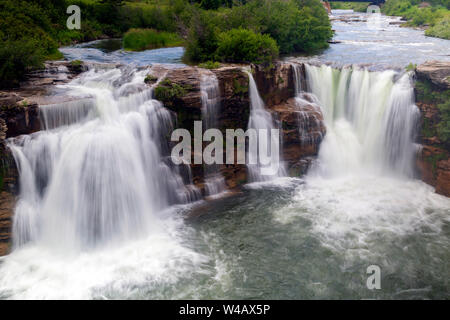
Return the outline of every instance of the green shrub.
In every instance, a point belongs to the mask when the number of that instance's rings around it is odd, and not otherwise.
[[[277,43],[279,47],[280,53],[304,52],[327,47],[327,42],[332,36],[331,24],[330,24],[327,13],[320,1],[316,0],[290,0],[286,1],[274,0],[254,0],[249,2],[244,6],[233,8],[227,15],[227,29],[237,28],[241,27],[265,34],[269,34]]]
[[[334,9],[339,9],[352,10],[355,12],[366,12],[368,7],[370,4],[370,2],[365,2],[361,3],[357,2],[330,2],[331,8]]]
[[[409,63],[405,68],[406,71],[413,71],[417,68],[417,64]]]
[[[222,8],[216,11],[194,10],[193,17],[190,24],[185,54],[185,60],[195,62],[202,62],[215,59],[218,46],[219,34],[235,29],[246,29],[258,34],[268,35],[275,40],[280,52],[284,54],[296,52],[308,52],[328,47],[327,41],[333,36],[327,13],[320,1],[316,0],[250,0],[245,5]]]
[[[178,35],[174,33],[164,32],[159,32],[153,29],[131,29],[127,32],[126,32],[123,38],[123,42],[125,50],[142,51],[140,50],[154,49],[164,47],[170,47],[179,46],[183,45],[183,41]]]
[[[425,34],[428,36],[437,37],[445,39],[450,40],[450,15],[447,15],[447,16],[436,22],[436,24],[430,28],[425,31]]]
[[[178,84],[172,82],[168,79],[164,79],[166,80],[161,81],[159,85],[155,88],[154,94],[156,99],[163,102],[176,100],[182,97],[186,94],[187,90]]]
[[[446,39],[450,39],[450,12],[449,10],[450,0],[436,0],[428,1],[433,5],[432,7],[420,8],[416,5],[421,2],[417,0],[388,0],[382,8],[382,12],[388,15],[401,16],[408,21],[405,26],[430,26],[425,32],[425,35]]]
[[[221,63],[212,61],[208,61],[204,63],[200,63],[198,66],[201,68],[210,69],[216,69],[220,67],[220,64]]]
[[[26,73],[32,68],[37,68],[41,67],[43,62],[45,59],[45,53],[36,39],[25,38],[20,40],[3,42],[0,48],[0,87],[11,88],[19,85],[19,81],[23,80]]]
[[[214,20],[215,14],[208,15],[208,12],[201,10],[195,11],[191,20],[185,49],[184,60],[190,62],[203,62],[205,61],[214,60],[218,44],[219,25]]]
[[[243,62],[261,64],[270,64],[274,59],[278,57],[278,47],[275,41],[268,35],[262,35],[246,29],[235,29],[219,34],[218,46],[216,55],[218,60],[226,62]]]

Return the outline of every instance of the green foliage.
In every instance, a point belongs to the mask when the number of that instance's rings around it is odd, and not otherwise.
[[[388,0],[381,10],[388,15],[401,16],[408,21],[406,25],[409,26],[429,26],[425,33],[428,36],[432,36],[446,39],[450,39],[450,12],[449,10],[450,0],[441,0],[429,1],[434,6],[430,7],[420,8],[417,4],[421,1],[413,0]]]
[[[145,77],[144,82],[148,84],[156,83],[158,79],[157,77],[151,74],[149,74]]]
[[[158,48],[163,47],[168,47],[181,46],[183,43],[182,39],[175,33],[164,32],[160,32],[153,29],[131,29],[127,32],[126,32],[123,38],[123,45],[126,50],[140,51],[145,50]]]
[[[417,68],[417,64],[409,63],[408,66],[405,67],[406,71],[413,71]]]
[[[330,2],[331,8],[334,9],[339,9],[350,10],[350,9],[356,12],[366,12],[368,7],[370,4],[370,2],[362,2],[364,3],[356,2]]]
[[[156,87],[154,92],[155,94],[155,99],[159,100],[163,102],[169,101],[173,101],[182,97],[186,94],[187,90],[178,84],[172,82],[168,79],[164,79],[166,80],[161,81],[159,85]]]
[[[328,47],[327,41],[332,37],[331,26],[325,9],[318,0],[252,0],[242,5],[234,6],[230,8],[222,8],[216,11],[207,11],[199,9],[194,10],[188,37],[185,55],[186,61],[199,62],[213,60],[217,57],[217,51],[219,44],[219,36],[233,29],[247,29],[257,34],[268,35],[276,41],[280,53],[307,52]],[[226,49],[221,46],[221,53]],[[253,59],[247,59],[240,62],[248,61]],[[231,60],[226,57],[226,61]]]
[[[216,69],[220,67],[220,63],[218,62],[212,61],[208,61],[204,63],[200,63],[198,66],[201,68],[210,69]]]
[[[441,38],[445,39],[450,40],[450,15],[447,15],[441,19],[436,22],[435,25],[425,31],[425,35],[435,37]]]
[[[0,86],[16,86],[28,70],[40,67],[45,59],[59,59],[63,57],[58,50],[59,46],[73,43],[98,39],[104,36],[120,37],[130,29],[154,29],[150,31],[131,30],[123,40],[127,49],[140,50],[165,46],[181,45],[181,38],[186,40],[185,60],[195,62],[216,61],[220,42],[220,61],[237,61],[238,57],[242,57],[242,61],[265,62],[277,56],[276,45],[281,53],[307,52],[326,47],[327,41],[332,35],[331,27],[325,10],[318,0],[160,0],[131,1],[111,0],[1,0],[0,5],[0,40],[2,44],[0,51]],[[230,38],[228,32],[234,29],[248,29],[250,33],[241,32],[240,37],[252,34],[252,48],[258,47],[263,50],[259,58],[248,48],[241,48],[240,52],[233,53],[223,44],[235,45],[237,34]],[[78,5],[82,13],[81,30],[67,30],[66,23],[68,5]],[[269,36],[277,42],[275,47]]]
[[[19,86],[19,81],[23,80],[26,73],[28,71],[32,68],[37,68],[41,67],[43,62],[45,59],[45,51],[41,48],[38,40],[30,38],[20,40],[3,42],[0,48],[0,87],[9,88]]]
[[[276,42],[268,35],[261,35],[249,30],[240,28],[241,29],[234,29],[224,32],[219,35],[217,52],[216,53],[217,59],[226,62],[243,62],[259,64],[270,64],[274,59],[278,57],[278,48]]]
[[[448,89],[447,94],[447,100],[437,106],[440,112],[441,117],[441,121],[438,123],[437,127],[437,131],[438,135],[441,140],[442,141],[447,144],[450,144],[450,94]]]
[[[425,136],[433,136],[435,131],[440,140],[445,144],[450,145],[450,90],[438,90],[432,86],[432,84],[428,81],[416,81],[415,87],[417,94],[417,101],[424,102],[424,103],[436,105],[439,111],[439,120],[434,126],[430,125],[425,125],[422,129]]]

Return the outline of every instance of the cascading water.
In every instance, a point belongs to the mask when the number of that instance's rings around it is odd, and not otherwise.
[[[172,130],[171,114],[157,101],[151,99],[152,90],[144,84],[145,71],[136,72],[127,70],[114,69],[106,71],[91,70],[67,86],[73,96],[84,98],[63,105],[45,106],[41,111],[46,129],[52,129],[11,141],[10,145],[19,168],[21,191],[14,218],[14,244],[17,248],[28,242],[40,242],[65,249],[84,249],[141,236],[158,227],[160,212],[171,203],[186,203],[196,199],[198,195],[189,188],[185,188],[182,179],[164,155],[168,153],[162,138]]]
[[[327,128],[327,132],[319,153],[320,168],[325,174],[336,175],[354,173],[360,171],[397,174],[409,177],[414,176],[414,157],[417,151],[417,147],[414,140],[419,114],[418,108],[414,105],[412,84],[409,73],[398,75],[393,71],[373,72],[355,67],[338,70],[324,65],[320,67],[305,64],[308,88],[318,99],[322,107]]]
[[[320,102],[314,94],[303,91],[302,86],[302,68],[300,64],[292,63],[291,66],[293,70],[294,78],[295,97],[296,105],[301,109],[298,113],[297,121],[301,138],[301,145],[312,145],[318,143],[317,139],[321,141],[323,138],[322,132],[315,132],[318,134],[314,134],[315,128],[319,128],[322,124],[322,120],[317,117],[315,113],[311,112],[311,109],[314,110],[320,111]],[[312,123],[309,119],[313,117],[314,121]]]
[[[201,76],[200,86],[202,98],[202,112],[204,127],[205,130],[210,129],[218,129],[218,117],[220,110],[220,92],[218,79],[215,74],[210,71],[206,74],[206,70]],[[218,194],[226,190],[226,186],[224,178],[220,172],[220,167],[216,164],[211,164],[209,165],[204,165],[205,175],[205,184],[206,194],[209,196]]]
[[[249,159],[256,159],[256,164],[251,163],[247,164],[250,182],[267,181],[274,179],[276,177],[285,176],[285,171],[284,166],[280,158],[281,147],[279,137],[273,136],[271,130],[273,129],[277,129],[274,124],[274,120],[271,114],[266,110],[263,102],[259,94],[256,83],[250,71],[246,70],[244,71],[248,74],[249,80],[250,115],[249,120],[248,129],[255,129],[258,133],[258,141],[263,137],[260,130],[266,130],[267,134],[267,149],[270,150],[270,163],[273,167],[278,169],[275,173],[269,174],[261,174],[264,164],[261,163],[261,158],[263,151],[258,148],[249,147]]]

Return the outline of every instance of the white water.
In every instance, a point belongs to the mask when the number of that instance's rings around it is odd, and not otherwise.
[[[125,69],[91,70],[67,85],[71,95],[83,98],[78,102],[67,103],[66,108],[83,109],[87,97],[92,102],[89,119],[77,116],[77,112],[62,112],[62,106],[44,106],[44,121],[51,129],[10,141],[10,145],[19,168],[21,188],[13,222],[14,250],[0,266],[0,295],[25,298],[75,297],[80,298],[90,297],[95,286],[108,285],[120,273],[122,268],[144,266],[137,276],[159,279],[163,274],[172,273],[168,281],[184,269],[186,264],[194,264],[205,259],[183,246],[177,236],[179,227],[173,216],[167,209],[170,204],[190,202],[199,198],[199,192],[192,186],[186,188],[181,177],[168,159],[164,138],[172,128],[172,115],[157,101],[151,99],[152,90],[143,83],[147,71],[136,72]],[[122,262],[124,250],[131,256],[138,254],[134,262]],[[134,247],[122,247],[131,240],[147,244]],[[39,282],[39,290],[32,289]]]
[[[312,93],[306,92],[303,90],[302,69],[300,64],[292,63],[291,65],[293,69],[294,75],[295,98],[296,104],[301,110],[297,113],[297,121],[302,145],[308,145],[319,144],[324,137],[321,131],[318,135],[315,129],[322,125],[322,119],[318,118],[311,110],[317,110],[319,114],[321,109],[319,99]],[[310,120],[312,116],[316,125],[312,129],[312,124]]]
[[[215,74],[210,71],[205,71],[201,76],[200,86],[202,98],[202,113],[205,130],[210,129],[218,129],[218,118],[219,116],[221,99],[218,79]],[[216,195],[226,190],[225,180],[220,171],[219,165],[215,164],[208,165],[204,164],[205,176],[205,183],[206,195],[210,196],[212,195]]]
[[[412,267],[414,258],[386,261],[385,256],[393,242],[402,242],[410,236],[431,237],[437,252],[440,246],[448,246],[448,238],[442,237],[443,227],[450,222],[450,199],[434,193],[433,188],[420,181],[414,179],[414,164],[417,146],[414,142],[418,117],[418,110],[414,103],[413,88],[409,74],[398,75],[394,71],[372,72],[356,68],[333,69],[327,66],[318,67],[306,65],[307,87],[317,98],[325,117],[327,132],[320,148],[317,167],[310,171],[289,206],[274,214],[276,222],[290,225],[300,218],[310,219],[312,231],[320,240],[321,244],[345,256],[346,264],[343,269],[348,268],[359,259],[368,260],[383,267],[386,272],[402,269],[399,263]]]
[[[284,176],[285,174],[284,166],[281,159],[281,146],[280,139],[274,135],[270,134],[272,129],[278,129],[275,125],[271,113],[266,110],[264,103],[259,94],[256,83],[251,73],[247,70],[245,70],[248,75],[249,79],[250,116],[249,118],[248,129],[256,129],[258,132],[258,142],[262,137],[267,139],[268,152],[271,153],[266,155],[270,158],[271,167],[279,169],[273,174],[262,174],[262,170],[264,166],[261,162],[262,151],[258,148],[249,147],[249,159],[256,159],[256,164],[250,163],[247,164],[248,172],[249,176],[248,181],[253,182],[270,181],[277,177]],[[265,130],[268,135],[266,138],[260,134],[265,131],[258,131],[261,130]]]
[[[332,162],[344,156],[341,151],[349,141],[334,138],[321,146],[321,169],[311,173],[292,198],[287,185],[269,188],[260,185],[244,199],[232,198],[200,224],[202,230],[194,230],[178,219],[174,209],[167,208],[170,203],[184,202],[196,196],[184,188],[177,170],[168,164],[160,137],[170,125],[170,116],[160,103],[151,99],[151,90],[142,84],[145,73],[131,73],[124,79],[127,70],[100,71],[92,71],[70,85],[73,94],[89,95],[95,110],[91,118],[68,121],[65,115],[54,117],[52,129],[12,142],[21,167],[21,179],[26,182],[18,208],[21,220],[16,222],[19,234],[15,241],[18,246],[13,253],[0,259],[0,298],[170,298],[277,298],[281,297],[366,298],[370,292],[365,288],[366,267],[371,264],[381,265],[383,278],[382,289],[374,293],[389,299],[408,291],[421,293],[417,297],[429,297],[426,293],[437,292],[435,297],[446,297],[448,267],[448,231],[450,200],[434,193],[431,187],[410,178],[406,172],[393,175],[397,157],[407,159],[401,148],[393,161],[385,156],[373,157],[370,165],[362,160],[353,168],[337,166]],[[398,110],[403,120],[413,105],[407,103],[411,87],[393,89],[400,81],[393,78],[390,96],[397,102],[383,107],[387,115],[396,115]],[[344,117],[327,117],[327,128],[334,127],[339,120],[345,120],[349,131],[360,145],[357,125]],[[312,94],[300,93],[301,97],[322,107],[324,111],[330,109]],[[84,212],[75,212],[70,205],[82,210],[85,205],[79,201],[90,201],[89,213],[100,219],[91,220]],[[128,209],[127,213],[113,207],[111,212],[102,211],[104,200]],[[395,130],[398,122],[388,120],[377,125]],[[280,208],[276,195],[289,198],[287,207]],[[326,73],[318,76],[318,83],[328,82]],[[328,148],[338,151],[333,158],[322,156],[329,154]],[[162,184],[165,180],[174,184],[168,190]],[[81,228],[85,222],[98,228]],[[380,148],[386,155],[394,148]],[[384,146],[395,145],[395,139],[387,142]],[[385,136],[381,129],[374,132],[379,136]],[[113,213],[112,219],[100,220]],[[67,205],[56,197],[70,201]]]
[[[327,133],[321,146],[319,155],[320,169],[324,175],[333,176],[365,172],[411,177],[414,175],[414,160],[418,147],[414,142],[419,116],[419,111],[414,102],[412,82],[410,74],[397,75],[394,71],[372,72],[363,69],[355,68],[334,69],[324,65],[320,67],[306,65],[306,73],[309,90],[317,97],[321,104],[327,129]]]

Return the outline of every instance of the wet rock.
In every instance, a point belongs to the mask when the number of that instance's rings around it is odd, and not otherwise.
[[[4,255],[9,253],[11,245],[11,241],[12,235],[11,236],[12,222],[12,217],[14,208],[14,204],[15,200],[13,194],[6,192],[0,192],[0,256]]]
[[[280,126],[282,129],[282,152],[283,158],[287,165],[288,172],[292,175],[297,176],[305,174],[310,165],[311,161],[317,154],[322,140],[326,132],[322,113],[319,107],[303,99],[291,98],[282,104],[271,107],[270,110],[274,112],[276,117],[280,122]]]
[[[38,105],[20,97],[16,93],[0,92],[0,118],[3,119],[6,127],[6,138],[12,137],[24,134],[29,134],[40,130],[39,110]]]
[[[293,78],[293,72],[291,64],[280,62],[276,62],[270,69],[262,66],[252,66],[253,74],[260,95],[267,106],[271,106],[282,103],[290,98],[295,96]]]
[[[449,81],[450,75],[450,62],[443,62],[431,61],[417,67],[416,72],[417,81],[415,85],[416,103],[421,113],[420,126],[418,141],[422,146],[416,161],[418,170],[419,176],[423,181],[435,187],[436,192],[446,196],[450,197],[450,140],[448,136],[449,115],[450,87]]]
[[[416,69],[416,75],[418,80],[429,81],[433,83],[433,84],[441,89],[450,89],[450,62],[446,61],[428,61],[423,64],[419,65]]]

